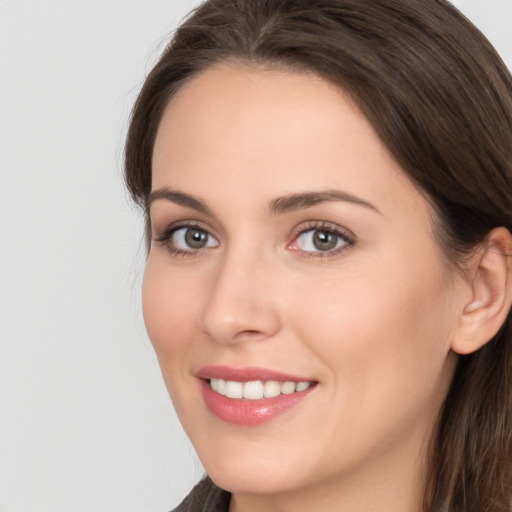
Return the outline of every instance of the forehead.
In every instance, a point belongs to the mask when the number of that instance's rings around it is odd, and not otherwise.
[[[392,207],[402,201],[416,206],[418,200],[425,202],[382,143],[369,122],[346,93],[328,82],[312,74],[272,69],[253,69],[222,64],[208,69],[190,81],[178,91],[166,108],[157,135],[153,157],[153,189],[171,186],[206,198],[214,187],[215,199],[222,200],[223,190],[231,201],[233,192],[254,198],[260,194],[274,196],[305,190],[342,187],[348,194],[361,195],[384,206]]]

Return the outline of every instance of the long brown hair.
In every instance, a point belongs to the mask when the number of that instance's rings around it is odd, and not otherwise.
[[[171,97],[185,82],[219,61],[236,61],[248,64],[283,67],[316,74],[350,93],[404,171],[429,200],[435,212],[436,235],[448,262],[455,266],[495,227],[504,226],[512,232],[512,77],[489,41],[446,0],[209,0],[197,8],[181,26],[147,78],[134,108],[126,143],[125,161],[126,183],[134,199],[144,208],[151,188],[151,159],[156,132],[164,109]],[[512,321],[510,313],[499,333],[478,352],[461,357],[433,437],[430,473],[425,489],[425,510],[455,512],[511,511],[512,487]]]

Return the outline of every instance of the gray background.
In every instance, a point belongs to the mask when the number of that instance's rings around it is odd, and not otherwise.
[[[155,61],[165,37],[196,2],[180,0],[45,0],[0,0],[0,512],[62,512],[167,511],[179,501],[203,472],[175,417],[141,319],[139,294],[143,267],[142,228],[138,212],[131,206],[122,185],[121,163],[123,139],[128,113],[146,72]],[[489,37],[512,67],[512,0],[460,0],[455,2]]]

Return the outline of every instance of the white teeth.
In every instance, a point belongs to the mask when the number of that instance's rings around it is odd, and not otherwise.
[[[222,379],[218,379],[217,390],[219,393],[224,394],[226,393],[226,381]]]
[[[281,393],[286,394],[290,394],[296,391],[296,383],[294,382],[288,381],[284,383],[283,383],[281,387]]]
[[[236,399],[259,400],[263,398],[271,398],[279,396],[281,394],[291,394],[297,391],[298,392],[304,391],[311,386],[311,382],[305,381],[296,383],[291,381],[282,382],[276,381],[250,381],[245,383],[234,381],[226,381],[222,379],[217,379],[213,378],[209,380],[211,388],[216,392],[229,398]]]
[[[221,394],[225,395],[226,393],[226,382],[222,379],[211,379],[210,384],[213,390]]]
[[[280,395],[281,393],[281,387],[279,382],[275,381],[267,381],[264,386],[264,397],[267,398],[272,398]]]
[[[251,400],[257,400],[263,398],[264,390],[264,384],[260,381],[253,381],[249,382],[246,382],[243,387],[243,398]]]
[[[229,398],[236,399],[241,399],[243,396],[243,383],[234,381],[226,381],[225,386],[225,396]]]
[[[299,392],[303,391],[309,388],[311,384],[310,382],[298,382],[296,386],[296,391]]]

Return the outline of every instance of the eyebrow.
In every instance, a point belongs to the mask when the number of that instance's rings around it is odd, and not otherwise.
[[[277,215],[308,208],[325,203],[341,201],[351,203],[374,211],[380,213],[377,207],[367,201],[346,192],[339,190],[326,190],[322,191],[317,191],[287,195],[277,198],[270,203],[269,209],[270,215]]]
[[[153,202],[162,199],[170,201],[181,206],[195,210],[205,214],[211,215],[211,211],[204,202],[188,194],[165,187],[151,192],[146,201],[146,209],[149,210]]]
[[[325,203],[341,201],[357,205],[374,211],[380,213],[377,207],[367,201],[346,192],[339,190],[326,190],[322,191],[317,191],[293,194],[281,196],[271,201],[268,208],[268,212],[273,216],[308,208]],[[192,209],[208,215],[213,215],[209,207],[202,201],[190,195],[183,192],[164,187],[151,192],[146,202],[146,208],[149,209],[154,201],[164,199],[184,207]]]

